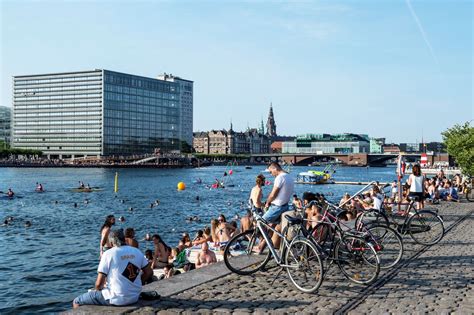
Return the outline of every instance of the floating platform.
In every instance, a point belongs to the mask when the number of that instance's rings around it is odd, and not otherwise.
[[[344,181],[334,181],[333,184],[348,185],[368,185],[372,182],[362,182]],[[384,182],[379,182],[379,185],[383,186],[387,184],[389,184]]]

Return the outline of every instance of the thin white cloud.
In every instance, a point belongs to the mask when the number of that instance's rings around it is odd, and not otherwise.
[[[411,4],[410,0],[406,0],[406,3],[411,14],[415,21],[424,40],[430,52],[432,57],[437,65],[439,65],[439,63],[435,53],[426,33],[420,21]]]

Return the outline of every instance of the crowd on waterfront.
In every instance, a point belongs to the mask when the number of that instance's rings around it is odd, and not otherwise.
[[[222,213],[208,222],[193,237],[187,232],[170,244],[164,240],[159,233],[148,233],[142,237],[137,236],[132,226],[122,230],[115,228],[115,217],[111,215],[107,217],[100,231],[100,252],[99,275],[94,290],[75,299],[75,306],[86,304],[125,305],[136,301],[140,293],[142,284],[169,278],[181,273],[213,264],[222,258],[222,251],[232,236],[252,228],[253,220],[250,209],[241,217],[226,218]],[[396,182],[389,185],[374,185],[371,189],[356,196],[344,195],[340,203],[341,208],[348,210],[344,219],[351,220],[363,209],[379,209],[383,206],[386,209],[400,201],[409,201],[409,196],[420,196],[420,201],[427,197],[431,203],[440,200],[457,200],[455,191],[463,186],[465,178],[456,175],[452,180],[448,180],[441,170],[436,176],[426,178],[415,168],[405,184],[399,186]],[[265,220],[276,225],[277,230],[283,225],[282,214],[293,209],[301,209],[305,214],[308,224],[315,226],[320,220],[324,210],[320,206],[327,198],[322,194],[307,192],[300,196],[294,194],[294,178],[283,170],[276,162],[269,166],[270,173],[275,177],[271,193],[264,199],[262,187],[269,181],[261,174],[256,177],[254,186],[250,192],[249,203],[251,208],[262,213]],[[119,292],[131,293],[129,300],[115,299]],[[277,236],[273,235],[272,240],[276,247],[279,241]],[[261,251],[265,242],[261,242],[254,251]],[[159,206],[159,200],[155,200],[149,207]],[[36,190],[43,190],[41,183],[37,183]],[[126,218],[120,217],[118,221],[124,222]],[[81,187],[86,187],[85,183],[80,183]],[[10,223],[14,218],[7,218]]]

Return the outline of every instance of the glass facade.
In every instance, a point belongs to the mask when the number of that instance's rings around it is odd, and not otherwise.
[[[102,70],[39,75],[13,77],[13,147],[42,150],[48,156],[98,155],[102,154]]]
[[[67,157],[72,156],[128,155],[148,153],[153,153],[156,148],[163,152],[180,149],[182,138],[180,92],[180,84],[178,83],[104,70],[25,76],[14,76],[13,81],[13,147],[39,149],[49,156]]]
[[[179,85],[176,83],[104,70],[104,155],[127,155],[145,153],[151,153],[158,148],[162,151],[180,150],[180,116]]]
[[[179,138],[183,141],[186,141],[189,146],[193,146],[193,81],[183,79],[179,77],[164,73],[164,74],[158,76],[158,79],[171,82],[175,82],[179,84],[180,113],[180,134]]]
[[[10,107],[0,106],[0,141],[4,142],[8,144],[10,143],[11,133],[11,111]]]

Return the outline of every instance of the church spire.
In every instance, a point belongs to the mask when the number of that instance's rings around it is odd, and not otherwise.
[[[261,120],[260,125],[258,132],[259,134],[264,135],[265,133],[263,118],[262,116]]]
[[[266,135],[272,137],[276,136],[276,126],[273,112],[272,103],[270,105],[269,115],[268,117],[266,126],[267,130]]]

